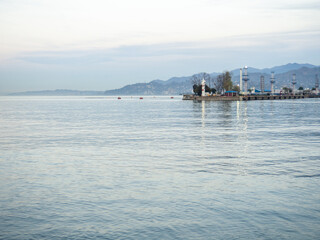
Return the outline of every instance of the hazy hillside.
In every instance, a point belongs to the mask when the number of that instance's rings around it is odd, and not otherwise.
[[[309,64],[304,64],[290,63],[285,65],[262,69],[253,68],[249,67],[248,70],[249,77],[248,88],[253,86],[260,90],[260,77],[262,74],[265,78],[265,88],[270,90],[270,82],[271,72],[274,71],[276,80],[275,84],[275,88],[280,88],[284,86],[291,86],[292,74],[296,74],[297,87],[303,86],[305,88],[312,88],[315,84],[315,74],[320,75],[320,67]],[[119,89],[105,91],[105,95],[167,95],[191,93],[192,91],[191,75],[186,77],[173,77],[166,81],[160,80],[154,80],[148,83],[140,83],[129,85]],[[234,85],[239,84],[239,69],[231,70],[232,74],[232,78]],[[211,77],[215,77],[220,73],[210,73]]]
[[[111,95],[172,95],[192,93],[192,89],[191,76],[185,76],[181,77],[173,77],[165,81],[163,80],[154,80],[148,83],[139,83],[128,85],[118,89],[103,91],[88,91],[66,90],[61,90],[31,91],[27,92],[15,93],[9,94],[16,96],[88,96]],[[290,63],[285,65],[268,68],[260,69],[249,67],[248,70],[249,77],[248,88],[253,86],[260,90],[260,76],[265,76],[265,89],[270,89],[270,82],[271,72],[274,71],[276,80],[275,84],[275,88],[280,88],[284,86],[291,87],[292,74],[296,73],[297,88],[301,86],[305,88],[313,88],[315,85],[315,76],[317,73],[320,78],[320,67],[309,64],[304,64]],[[232,80],[235,85],[239,84],[239,69],[231,70],[232,76]],[[209,73],[214,78],[220,73]]]
[[[186,93],[192,91],[191,88],[191,84],[189,78],[184,79],[184,78],[178,79],[180,78],[176,78],[175,81],[173,81],[169,83],[165,82],[153,81],[149,83],[139,83],[131,85],[128,85],[120,89],[110,90],[105,92],[105,95],[173,95]]]

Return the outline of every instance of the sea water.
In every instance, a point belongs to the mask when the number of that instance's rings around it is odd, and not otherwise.
[[[320,99],[228,102],[203,102],[183,101],[180,96],[173,99],[169,97],[124,97],[120,100],[115,97],[0,97],[0,239],[320,239]]]

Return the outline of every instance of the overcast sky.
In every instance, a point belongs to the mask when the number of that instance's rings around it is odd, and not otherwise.
[[[240,1],[228,0],[97,0],[0,0],[0,93],[17,91],[55,89],[104,90],[122,87],[127,84],[150,81],[156,79],[166,80],[174,76],[187,76],[199,72],[219,72],[247,66],[259,68],[271,67],[292,62],[320,65],[320,0],[244,0]]]

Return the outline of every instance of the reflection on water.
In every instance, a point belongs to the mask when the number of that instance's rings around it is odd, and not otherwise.
[[[247,113],[248,109],[248,105],[247,101],[238,101],[237,104],[237,128],[236,128],[239,133],[237,139],[238,144],[239,142],[239,149],[242,149],[242,153],[240,150],[238,153],[238,158],[240,159],[247,155],[248,153],[248,132],[247,134],[248,126],[248,117]]]
[[[201,103],[202,111],[202,119],[201,117],[202,121],[202,126],[204,129],[205,125],[205,107],[206,101],[202,101]]]
[[[320,118],[319,99],[308,99],[291,101],[195,102],[164,98],[123,98],[120,102],[115,98],[84,98],[80,97],[66,98],[1,98],[0,105],[0,239],[318,239],[320,235],[320,204],[319,176]]]

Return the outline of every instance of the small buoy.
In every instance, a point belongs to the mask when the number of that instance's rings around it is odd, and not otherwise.
[[[172,100],[174,97],[171,97]]]
[[[119,101],[121,98],[122,97],[118,97]]]
[[[143,99],[143,97],[140,97],[140,99]]]

